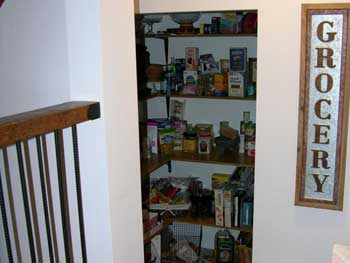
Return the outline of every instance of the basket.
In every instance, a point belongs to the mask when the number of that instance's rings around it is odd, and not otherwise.
[[[148,79],[148,81],[160,81],[162,74],[162,65],[158,64],[150,64],[146,69],[146,75]]]

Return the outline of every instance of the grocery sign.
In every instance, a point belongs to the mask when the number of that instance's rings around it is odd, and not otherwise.
[[[349,20],[350,4],[305,4],[302,8],[301,53],[299,114],[297,173],[295,204],[299,206],[303,206],[339,210],[343,208],[344,183],[346,159],[349,100],[350,69],[349,64]]]

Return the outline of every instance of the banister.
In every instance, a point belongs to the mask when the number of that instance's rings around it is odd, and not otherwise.
[[[59,129],[63,129],[82,122],[96,119],[100,117],[100,106],[99,102],[73,101],[48,107],[0,118],[0,147],[4,147],[15,143],[19,141],[31,138],[40,135],[49,133]]]

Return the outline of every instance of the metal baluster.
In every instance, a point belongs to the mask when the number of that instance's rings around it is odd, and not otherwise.
[[[81,244],[82,254],[82,258],[84,263],[88,263],[87,262],[86,242],[85,235],[84,219],[83,206],[82,198],[81,183],[80,173],[79,156],[78,139],[77,130],[77,126],[73,124],[72,129],[73,150],[74,156],[74,165],[75,169],[76,185],[77,196],[78,210],[79,218],[80,234]]]
[[[30,209],[28,199],[26,180],[25,176],[23,160],[21,142],[19,141],[17,142],[16,143],[17,153],[19,168],[20,176],[22,191],[23,200],[25,213],[25,217],[26,221],[28,238],[30,251],[31,258],[31,262],[36,262],[36,258],[34,242],[32,226],[31,221]]]
[[[50,174],[48,156],[47,148],[46,135],[42,135],[42,145],[44,160],[45,176],[47,188],[48,205],[49,205],[50,220],[52,231],[52,236],[54,252],[54,257],[56,261],[54,262],[60,262],[58,247],[57,234],[56,229],[55,216],[53,204],[52,191]]]
[[[49,217],[48,212],[48,208],[46,194],[46,188],[45,183],[44,172],[42,154],[41,143],[40,136],[36,136],[37,153],[38,157],[38,161],[40,178],[42,195],[43,204],[45,221],[47,237],[49,253],[50,262],[54,262],[53,252],[52,245],[52,241],[51,234]]]
[[[4,231],[7,249],[8,257],[9,262],[13,263],[13,259],[12,250],[10,238],[8,225],[7,214],[6,210],[5,203],[3,188],[1,175],[1,171],[0,173],[0,202],[2,218]]]
[[[12,183],[9,165],[8,157],[7,148],[3,148],[2,150],[3,154],[4,168],[5,169],[6,183],[8,191],[8,198],[10,209],[11,216],[11,220],[14,238],[14,241],[16,249],[16,254],[17,262],[21,262],[22,260],[22,256],[20,246],[18,231],[17,222],[15,211],[14,200],[13,196]]]
[[[67,197],[67,193],[65,175],[65,167],[64,156],[63,139],[62,130],[57,130],[54,132],[55,136],[56,155],[57,163],[57,167],[58,177],[59,191],[61,207],[61,216],[63,232],[66,262],[71,262],[72,258],[72,250],[71,239],[72,241],[71,235],[69,219],[69,209]]]
[[[26,169],[27,179],[29,194],[29,200],[30,200],[32,216],[34,233],[35,233],[35,238],[37,257],[39,262],[42,262],[43,260],[42,252],[41,239],[39,227],[37,208],[35,194],[34,186],[32,169],[31,164],[31,160],[28,142],[29,141],[25,140],[23,141],[24,151],[25,163]]]

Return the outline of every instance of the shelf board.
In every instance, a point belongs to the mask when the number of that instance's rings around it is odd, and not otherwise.
[[[181,98],[200,99],[204,99],[223,100],[238,100],[251,101],[255,101],[257,97],[253,96],[243,97],[223,96],[204,96],[190,95],[175,93],[176,94],[171,94],[170,97]],[[166,95],[164,94],[154,94],[150,96],[145,97],[147,98],[145,99],[151,99],[157,97],[166,97]]]
[[[251,227],[231,227],[217,226],[215,223],[215,219],[212,217],[205,217],[201,218],[191,217],[177,217],[169,219],[166,220],[172,221],[194,224],[220,228],[236,230],[239,231],[252,233],[253,232],[253,228]]]
[[[165,164],[170,160],[169,157],[170,156],[165,156],[152,154],[151,158],[145,159],[147,158],[141,158],[141,175],[143,176],[149,174],[154,171],[156,170]]]
[[[192,34],[161,34],[149,35],[145,35],[145,38],[154,38],[161,39],[176,38],[180,38],[199,37],[217,37],[256,37],[257,35],[257,33],[240,33],[220,34],[202,34],[194,33]]]
[[[241,167],[254,167],[255,159],[251,157],[249,157],[243,154],[234,153],[230,154],[219,155],[213,150],[211,154],[202,154],[194,153],[176,152],[172,155],[170,157],[171,160],[180,161],[190,162],[205,163],[225,165],[229,165]]]
[[[171,160],[175,161],[179,161],[201,163],[208,163],[213,164],[228,165],[242,167],[250,167],[254,168],[255,159],[247,156],[243,154],[234,153],[230,154],[219,155],[214,151],[210,154],[187,153],[179,151],[175,151],[174,154],[168,156],[156,155],[152,155],[152,157],[148,159],[141,159],[141,175],[143,176],[148,174],[154,171],[162,166]]]

